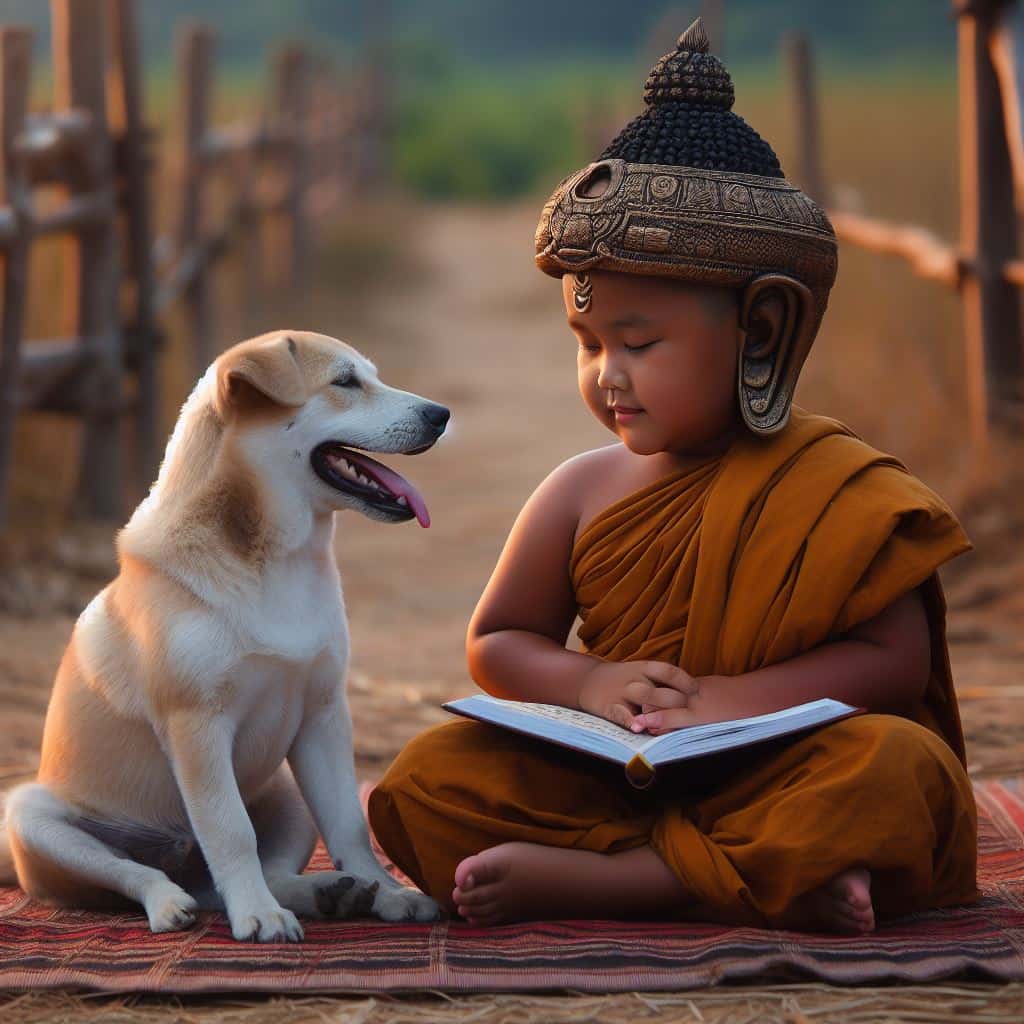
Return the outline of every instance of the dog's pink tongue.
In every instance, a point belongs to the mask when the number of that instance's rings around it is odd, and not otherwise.
[[[351,453],[347,454],[351,460],[364,463],[376,479],[385,487],[397,497],[404,496],[422,527],[426,528],[430,526],[430,518],[423,498],[414,485],[403,477],[386,466],[360,453]]]

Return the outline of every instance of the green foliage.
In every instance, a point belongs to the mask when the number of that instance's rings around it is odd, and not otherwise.
[[[544,182],[558,179],[573,165],[581,146],[570,100],[556,92],[520,78],[494,80],[460,74],[435,88],[419,90],[400,104],[394,154],[397,177],[416,192],[435,198],[459,197],[480,199],[509,198],[537,189]]]
[[[395,66],[400,69],[396,93],[397,106],[393,156],[397,179],[414,193],[434,198],[505,200],[548,189],[588,157],[594,122],[607,107],[607,97],[620,92],[631,76],[619,68],[593,63],[540,72],[535,68],[502,67],[500,73],[486,72],[478,66],[458,65],[445,50],[428,40],[399,47]]]

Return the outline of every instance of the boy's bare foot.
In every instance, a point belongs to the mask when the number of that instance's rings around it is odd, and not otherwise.
[[[838,874],[828,883],[808,893],[799,900],[787,925],[799,929],[810,929],[847,934],[863,934],[875,929],[874,912],[870,893],[871,877],[868,869],[856,868]]]
[[[509,842],[484,850],[463,860],[457,867],[452,897],[460,914],[472,924],[489,925],[526,919],[610,918],[664,916],[667,908],[685,902],[685,893],[673,873],[649,846],[608,855],[575,849],[566,849],[522,842]]]

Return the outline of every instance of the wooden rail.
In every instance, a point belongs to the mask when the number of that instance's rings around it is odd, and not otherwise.
[[[969,261],[927,229],[913,225],[900,225],[833,208],[828,213],[839,239],[878,253],[899,256],[906,260],[917,275],[953,287],[958,287],[971,266]]]
[[[344,164],[359,119],[349,96],[331,79],[330,69],[299,44],[287,44],[274,56],[266,113],[258,120],[216,128],[211,121],[216,43],[213,31],[196,21],[182,26],[178,36],[179,114],[177,158],[180,204],[174,230],[154,240],[151,185],[153,133],[146,126],[136,0],[51,0],[54,82],[52,111],[27,112],[33,39],[27,29],[0,26],[0,256],[3,262],[3,305],[0,320],[0,522],[4,517],[15,417],[27,409],[58,411],[81,417],[85,428],[79,478],[79,512],[90,516],[119,517],[124,512],[126,491],[120,446],[124,414],[133,415],[135,460],[132,475],[138,492],[153,478],[159,452],[157,363],[162,336],[159,320],[175,303],[184,303],[198,374],[215,356],[210,270],[227,253],[237,251],[246,262],[245,281],[259,290],[261,223],[276,224],[275,250],[286,254],[288,284],[299,285],[308,277],[314,218],[324,217],[349,191]],[[22,344],[31,242],[50,234],[64,238],[69,274],[62,337]],[[232,200],[217,226],[212,226],[209,190],[216,176],[230,175]],[[54,186],[64,195],[59,204],[42,212],[34,203],[35,189]]]
[[[1024,11],[1016,0],[953,0],[958,23],[960,146],[960,244],[947,244],[923,227],[889,222],[834,208],[821,168],[817,115],[817,100],[810,42],[800,33],[788,39],[785,54],[794,103],[798,136],[796,177],[813,197],[826,207],[839,239],[870,251],[902,257],[916,274],[958,290],[962,299],[965,345],[964,369],[971,439],[977,452],[987,449],[991,425],[1018,422],[1024,398],[1024,341],[1017,288],[1024,287],[1024,262],[1017,259],[1018,224],[1014,201],[1015,183],[1018,206],[1024,207],[1024,128],[1021,98],[1024,94]]]

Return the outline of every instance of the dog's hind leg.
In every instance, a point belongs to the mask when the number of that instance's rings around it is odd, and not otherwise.
[[[343,918],[370,913],[377,887],[365,880],[344,872],[326,871],[302,874],[314,850],[318,834],[315,823],[287,764],[283,764],[248,808],[256,836],[261,865],[268,887],[280,904],[299,916],[311,918]]]
[[[6,804],[6,825],[20,885],[32,897],[66,907],[105,909],[124,909],[127,901],[143,905],[153,932],[180,930],[189,927],[195,922],[196,902],[161,870],[135,862],[126,853],[115,849],[75,825],[76,810],[41,783],[27,783],[8,793]]]

